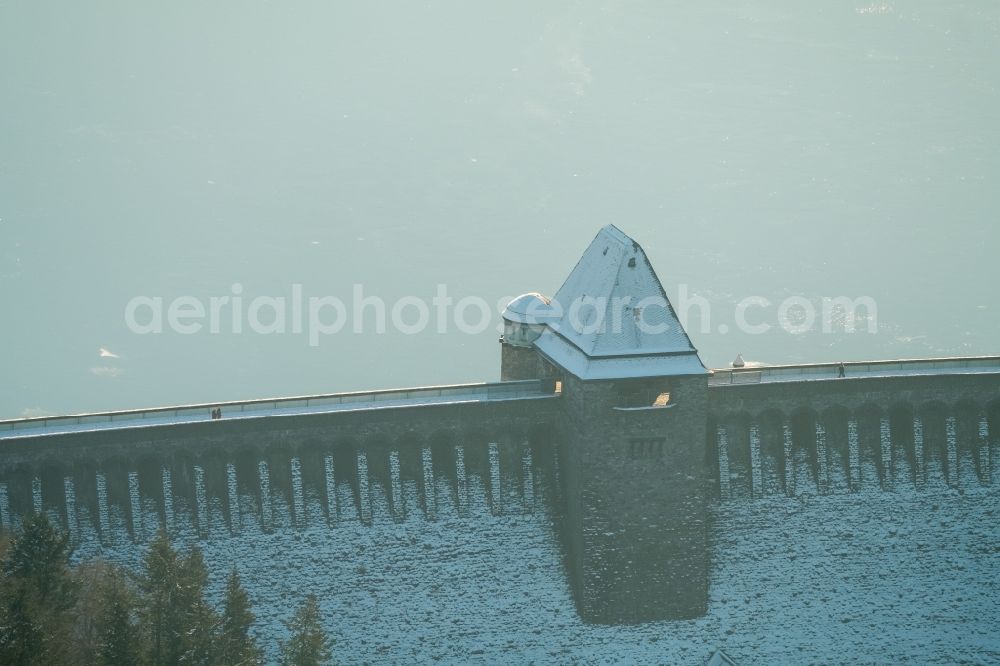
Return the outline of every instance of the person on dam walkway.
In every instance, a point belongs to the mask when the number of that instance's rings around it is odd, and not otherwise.
[[[837,367],[838,373],[838,378],[844,378],[846,375],[846,370],[844,362],[840,362]]]

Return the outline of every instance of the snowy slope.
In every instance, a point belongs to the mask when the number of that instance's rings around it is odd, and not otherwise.
[[[273,660],[285,620],[304,593],[318,592],[339,663],[437,662],[634,663],[703,664],[716,645],[740,663],[940,663],[1000,661],[1000,527],[1000,494],[994,489],[881,492],[728,502],[715,510],[709,615],[696,620],[620,627],[583,625],[577,618],[562,567],[546,492],[540,492],[535,512],[492,516],[479,477],[470,477],[470,515],[459,518],[447,501],[440,504],[438,521],[428,522],[416,512],[402,524],[391,521],[383,488],[374,487],[373,526],[347,520],[330,527],[318,520],[299,530],[286,526],[264,535],[249,521],[236,538],[220,531],[201,543],[213,573],[211,586],[217,601],[230,565],[238,566],[255,604],[259,637]],[[103,549],[105,556],[135,566],[143,548],[122,542]],[[101,549],[93,534],[85,535],[78,557],[96,556]],[[311,499],[315,516],[321,515],[315,496]],[[179,538],[194,538],[189,528]]]

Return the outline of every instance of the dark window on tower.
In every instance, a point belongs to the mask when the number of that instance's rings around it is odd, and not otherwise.
[[[663,458],[665,443],[665,438],[634,438],[629,440],[629,458],[635,460],[659,460]]]

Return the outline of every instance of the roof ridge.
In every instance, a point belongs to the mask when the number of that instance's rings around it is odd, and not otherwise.
[[[569,354],[582,354],[586,362],[639,357],[674,357],[681,355],[697,357],[697,352],[682,325],[646,253],[638,243],[613,224],[609,224],[599,230],[553,298],[553,304],[560,312],[549,326],[570,349]],[[544,336],[534,343],[545,354],[545,347],[557,344],[551,336]],[[690,364],[685,364],[685,372],[690,371]],[[695,364],[704,369],[698,359]],[[634,366],[627,371],[634,374]]]

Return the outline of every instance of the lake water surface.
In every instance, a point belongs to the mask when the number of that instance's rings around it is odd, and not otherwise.
[[[373,314],[312,346],[306,333],[237,333],[224,317],[218,332],[134,334],[125,323],[126,304],[136,296],[198,300],[234,295],[234,284],[248,304],[255,297],[334,296],[351,305],[355,286],[391,306],[407,296],[429,302],[441,284],[455,300],[475,296],[492,305],[526,291],[555,292],[599,227],[612,222],[642,243],[676,305],[680,291],[711,308],[707,327],[694,307],[690,335],[710,368],[728,364],[739,351],[749,360],[774,363],[1000,353],[998,186],[1000,166],[1000,4],[993,2],[644,3],[278,2],[69,3],[42,0],[0,3],[0,298],[3,304],[0,417],[497,379],[500,357],[495,324],[475,335],[433,325],[417,333],[375,332]],[[875,333],[862,318],[858,332],[787,331],[776,310],[787,298],[870,297],[877,306]],[[736,305],[750,296],[770,301],[747,317],[772,329],[755,335],[735,325]]]

